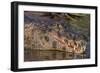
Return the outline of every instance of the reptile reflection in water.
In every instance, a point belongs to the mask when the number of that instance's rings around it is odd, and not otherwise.
[[[31,50],[25,50],[24,55],[24,60],[25,62],[30,61],[42,61],[55,60],[65,60],[78,59],[82,59],[86,58],[84,59],[88,58],[86,55],[86,53],[81,54],[77,54],[65,52],[57,51],[49,51],[43,50],[45,51],[41,50],[43,51],[39,50],[33,50],[29,49]]]

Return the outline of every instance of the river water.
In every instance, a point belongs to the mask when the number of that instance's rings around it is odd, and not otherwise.
[[[89,55],[88,57],[86,53],[81,54],[77,54],[65,52],[59,51],[48,51],[44,50],[46,51],[41,50],[43,51],[39,50],[33,50],[29,49],[31,50],[25,50],[24,53],[24,60],[25,62],[30,61],[42,61],[55,60],[66,60],[79,59],[84,59],[89,58]]]

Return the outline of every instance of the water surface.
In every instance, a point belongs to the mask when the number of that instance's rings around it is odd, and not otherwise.
[[[84,59],[89,58],[86,54],[86,53],[81,54],[77,54],[66,52],[58,51],[54,51],[40,50],[34,50],[28,49],[30,50],[25,50],[24,55],[24,61],[42,61],[55,60],[65,60],[78,59]]]

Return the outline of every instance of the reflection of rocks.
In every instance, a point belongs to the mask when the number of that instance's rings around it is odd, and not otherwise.
[[[56,28],[57,24],[56,26],[52,27],[53,28],[52,31],[46,31],[46,30],[44,31],[45,28],[43,29],[38,26],[38,24],[33,23],[35,24],[30,23],[32,24],[25,24],[25,35],[24,33],[25,39],[24,37],[25,41],[25,48],[37,49],[42,50],[56,50],[70,52],[79,53],[83,53],[85,51],[86,47],[86,42],[87,41],[83,40],[78,39],[76,40],[72,39],[74,38],[70,39],[65,36],[61,34],[61,36],[58,35],[59,32],[62,32],[62,34],[64,30],[62,26],[59,25],[59,29],[57,26]],[[67,33],[66,34],[67,36]]]

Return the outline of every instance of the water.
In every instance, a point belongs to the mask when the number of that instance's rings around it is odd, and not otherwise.
[[[77,54],[65,52],[57,51],[51,51],[43,50],[45,51],[41,50],[43,51],[39,50],[34,50],[28,49],[24,51],[24,60],[25,62],[30,61],[42,61],[55,60],[66,60],[79,59],[84,59],[89,58],[86,54],[86,53],[81,54]]]

